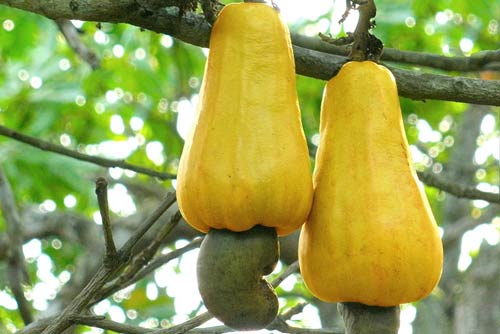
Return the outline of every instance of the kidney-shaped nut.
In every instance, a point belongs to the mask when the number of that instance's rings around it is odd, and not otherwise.
[[[258,225],[246,232],[234,232],[224,229],[220,230],[212,229],[208,232],[201,245],[197,265],[197,274],[199,290],[207,310],[227,326],[239,330],[249,330],[265,328],[276,316],[278,309],[278,302],[276,294],[272,286],[261,277],[271,273],[275,267],[279,258],[279,247],[276,229]]]

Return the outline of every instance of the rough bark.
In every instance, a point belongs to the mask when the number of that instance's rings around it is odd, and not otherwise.
[[[455,309],[454,328],[454,334],[500,334],[500,243],[493,247],[483,243],[480,249],[479,255],[473,262],[465,274],[462,293],[458,298],[457,305]]]
[[[389,334],[397,334],[399,329],[399,317],[400,311],[399,307],[381,307],[369,306],[358,303],[339,303],[338,308],[339,312],[343,317],[346,329],[346,334],[376,334],[380,333]]]
[[[442,291],[437,295],[429,298],[419,304],[419,309],[414,325],[414,334],[420,334],[429,333],[429,324],[432,324],[433,331],[446,334],[453,333],[454,312],[457,294],[461,287],[460,277],[457,267],[458,260],[460,255],[461,237],[459,236],[447,241],[445,251],[443,274],[439,286]],[[476,168],[473,164],[473,159],[476,148],[476,139],[479,134],[481,121],[485,114],[490,111],[490,107],[471,105],[469,109],[463,114],[456,132],[456,138],[452,153],[444,173],[451,179],[462,184],[473,185],[472,171]],[[444,238],[447,238],[447,231],[452,230],[461,222],[467,221],[470,214],[469,200],[447,196],[443,206],[443,213],[440,225],[444,228]]]
[[[51,0],[47,1],[35,0],[30,1],[18,0],[0,0],[0,4],[6,5],[39,14],[52,19],[75,19],[87,21],[118,23],[128,23],[144,29],[170,35],[185,42],[202,47],[208,47],[211,26],[205,19],[203,15],[197,15],[189,12],[179,16],[179,9],[175,7],[166,7],[160,8],[148,5],[146,1],[123,0],[117,1]],[[432,74],[389,67],[397,81],[399,94],[404,97],[419,100],[433,99],[490,105],[500,105],[500,80],[483,80],[465,77],[457,77]],[[330,79],[348,59],[346,57],[320,52],[295,45],[294,50],[297,73],[303,75],[325,80]]]

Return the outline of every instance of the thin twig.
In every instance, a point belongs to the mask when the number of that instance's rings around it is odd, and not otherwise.
[[[465,186],[438,176],[432,173],[428,172],[421,172],[417,172],[417,173],[420,180],[427,185],[439,189],[459,198],[464,198],[476,200],[483,200],[492,203],[500,204],[500,194],[482,191],[470,186]]]
[[[107,186],[108,184],[106,179],[100,176],[96,181],[96,187],[95,191],[96,193],[101,216],[104,234],[106,254],[105,255],[105,263],[113,263],[116,259],[117,253],[112,233],[110,217],[109,216],[109,209],[107,193]]]
[[[90,302],[95,295],[101,290],[105,283],[109,281],[127,264],[131,257],[132,251],[135,245],[154,224],[158,219],[175,201],[175,193],[173,192],[168,194],[158,207],[146,220],[121,248],[118,252],[117,260],[113,266],[102,264],[90,281],[70,303],[49,326],[45,328],[42,334],[59,334],[69,327],[73,324],[72,319],[88,307]]]
[[[69,45],[74,51],[77,54],[87,63],[91,66],[92,69],[98,69],[100,66],[100,61],[94,52],[85,45],[81,39],[78,31],[76,27],[72,24],[70,20],[62,19],[56,19],[55,21],[59,28]]]
[[[147,231],[151,228],[164,212],[174,204],[176,200],[176,196],[175,192],[170,192],[162,201],[158,207],[155,210],[136,231],[121,248],[119,252],[121,258],[125,258],[128,260],[132,254],[133,249],[136,245],[138,241],[142,238]]]
[[[156,330],[151,332],[153,334],[179,334],[184,333],[201,325],[214,317],[209,312],[206,312],[192,318],[181,324],[170,327],[169,328]]]
[[[152,260],[148,265],[144,267],[132,276],[133,277],[122,275],[115,280],[105,285],[100,293],[100,296],[91,303],[97,302],[105,298],[122,289],[135,283],[163,265],[176,258],[191,250],[200,246],[202,238],[196,238],[185,246],[181,248],[176,249],[166,254],[163,254]]]
[[[33,320],[33,316],[31,307],[24,294],[22,284],[30,282],[22,249],[23,241],[23,231],[19,214],[16,206],[13,192],[1,165],[0,167],[0,207],[3,213],[7,227],[7,233],[9,240],[9,252],[7,264],[8,280],[10,288],[18,305],[19,311],[25,325],[30,324]]]
[[[42,150],[60,154],[79,160],[89,162],[100,166],[109,168],[116,167],[159,178],[160,180],[175,179],[176,176],[173,174],[156,171],[136,165],[128,163],[122,160],[107,159],[105,158],[87,155],[52,143],[29,136],[8,128],[4,126],[0,125],[0,135],[14,139]]]
[[[271,282],[271,285],[275,288],[279,286],[287,277],[296,272],[299,270],[299,264],[298,260],[291,264],[281,273]]]

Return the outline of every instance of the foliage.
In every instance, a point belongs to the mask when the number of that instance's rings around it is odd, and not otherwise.
[[[160,34],[124,24],[73,22],[79,29],[81,41],[100,59],[100,67],[94,70],[71,49],[53,20],[0,5],[0,125],[88,154],[119,159],[160,171],[175,173],[189,122],[193,115],[207,51]],[[94,181],[97,176],[105,176],[111,180],[110,203],[113,221],[126,227],[140,212],[144,215],[155,206],[159,194],[173,188],[175,181],[159,181],[147,176],[115,168],[109,170],[90,164],[27,146],[10,138],[0,137],[0,162],[11,184],[20,211],[33,210],[39,213],[65,213],[81,216],[90,222],[95,221],[98,207],[94,191]],[[376,34],[387,46],[404,50],[422,51],[454,56],[498,48],[500,3],[481,1],[399,1],[377,0],[378,12]],[[187,282],[192,295],[196,287],[192,265],[197,253],[194,249],[179,259],[168,264],[127,290],[97,305],[96,310],[116,320],[143,326],[167,325],[182,322],[202,310],[199,301],[183,302],[187,295],[174,290]],[[416,101],[401,99],[405,125],[417,169],[440,173],[456,168],[449,163],[459,137],[462,118],[469,105],[441,101]],[[80,244],[67,235],[50,233],[25,242],[25,248],[31,285],[24,291],[38,314],[46,316],[48,307],[68,280],[81,274],[77,268],[89,253],[88,246]],[[498,140],[500,133],[498,110],[492,108],[485,113],[479,138],[467,138],[475,145],[475,161],[467,161],[473,168],[468,175],[468,184],[497,192],[500,181],[498,166]],[[303,124],[310,147],[314,149],[318,142],[318,127],[323,81],[299,76],[297,82]],[[5,260],[0,259],[0,332],[11,332],[24,327],[7,283]],[[310,301],[313,297],[305,290],[299,274],[291,277],[292,288],[279,290],[283,306],[292,307],[295,301]],[[316,33],[333,26],[329,21],[332,13],[326,12],[319,16],[290,23],[293,31]],[[451,196],[431,187],[425,187],[438,221],[443,221],[446,200]],[[466,202],[468,214],[478,218],[493,206],[483,202]],[[495,215],[480,222],[490,225],[498,235],[499,225]],[[0,238],[7,230],[4,217],[0,214]],[[166,245],[172,249],[186,244],[185,239]],[[93,333],[89,328],[81,327],[80,332]],[[438,290],[434,297],[442,300]],[[396,64],[402,67],[415,68],[404,64]]]

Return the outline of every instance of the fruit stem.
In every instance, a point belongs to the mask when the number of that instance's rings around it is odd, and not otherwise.
[[[350,58],[355,61],[374,60],[378,61],[383,47],[381,41],[371,34],[369,31],[374,25],[374,21],[371,20],[376,16],[376,8],[374,0],[351,0],[352,3],[357,6],[359,13],[359,19],[353,35],[354,42],[351,49]]]
[[[391,334],[397,334],[400,326],[399,318],[400,310],[399,306],[389,307],[370,306],[359,303],[338,303],[338,310],[343,318],[345,324],[346,330],[345,334],[374,334],[378,333]]]

